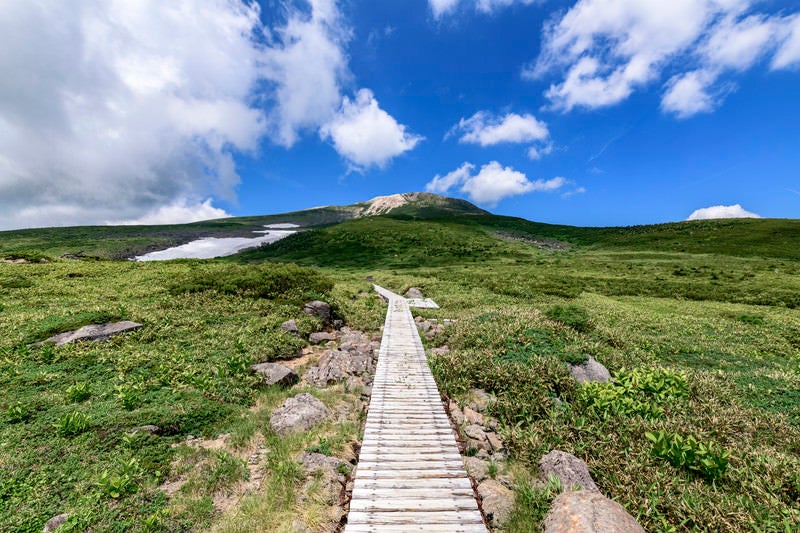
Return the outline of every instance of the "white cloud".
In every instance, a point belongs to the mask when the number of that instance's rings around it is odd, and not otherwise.
[[[383,167],[393,158],[413,148],[424,138],[407,132],[406,128],[380,107],[372,92],[367,89],[360,89],[354,100],[344,97],[341,107],[335,116],[319,130],[322,139],[330,139],[338,153],[348,160],[357,170],[372,166]]]
[[[545,155],[549,155],[553,150],[553,143],[548,143],[539,147],[535,146],[529,147],[527,154],[529,158],[533,160],[537,160],[541,159]]]
[[[439,18],[443,15],[448,13],[454,11],[459,4],[460,0],[429,0],[429,5],[435,18]]]
[[[131,225],[150,225],[179,224],[230,217],[231,215],[224,210],[213,206],[210,198],[200,203],[191,203],[185,198],[177,201],[172,204],[160,207],[136,219],[119,221],[109,221],[108,224]]]
[[[549,132],[545,123],[536,119],[533,115],[527,114],[521,115],[514,113],[508,113],[503,116],[494,116],[486,111],[479,111],[469,118],[460,120],[458,125],[451,130],[448,136],[462,130],[463,134],[458,142],[478,144],[484,147],[504,143],[526,143],[546,140],[549,136]]]
[[[253,150],[266,130],[265,115],[250,103],[251,92],[259,76],[256,65],[261,51],[253,39],[260,29],[258,6],[223,0],[184,0],[180,2],[139,2],[88,0],[78,3],[3,2],[0,6],[0,30],[7,53],[0,53],[0,178],[0,228],[71,224],[135,218],[154,208],[188,195],[232,197],[239,180],[232,158],[233,152]]]
[[[661,0],[580,0],[563,15],[545,26],[542,51],[537,61],[523,69],[523,77],[537,79],[554,70],[564,71],[562,81],[552,84],[545,94],[554,109],[569,111],[575,108],[595,108],[613,105],[625,100],[636,90],[658,81],[666,69],[677,71],[666,85],[666,96],[661,108],[682,117],[712,109],[722,101],[728,81],[720,78],[727,72],[746,70],[777,49],[772,61],[773,68],[785,68],[800,61],[800,32],[796,16],[748,14],[755,0],[676,0],[666,3]],[[701,97],[701,103],[690,103],[682,100],[691,93]]]
[[[699,220],[712,219],[735,218],[760,218],[760,215],[747,211],[742,208],[740,204],[728,205],[730,206],[721,205],[708,207],[695,210],[686,220]]]
[[[664,111],[673,113],[679,118],[686,118],[702,112],[710,112],[716,107],[717,103],[712,95],[707,92],[710,83],[707,74],[703,71],[696,71],[673,77],[667,84],[667,90],[662,99],[661,107]]]
[[[524,173],[517,171],[510,167],[503,167],[498,161],[493,161],[481,167],[478,173],[474,174],[475,166],[467,161],[457,169],[443,176],[437,175],[426,185],[426,191],[445,194],[454,188],[458,187],[460,192],[467,194],[470,199],[478,203],[486,204],[492,207],[496,206],[500,200],[509,197],[536,191],[541,192],[549,192],[554,191],[569,183],[564,177],[556,177],[546,181],[541,179],[531,182]]]
[[[271,136],[279,144],[290,147],[297,141],[301,130],[314,131],[332,117],[341,101],[341,85],[350,76],[344,48],[351,35],[340,15],[335,0],[309,0],[310,14],[299,10],[290,11],[286,24],[273,31],[271,45],[265,50],[263,66],[265,77],[274,83],[274,106],[270,115]]]
[[[474,0],[469,3],[473,3],[476,10],[483,13],[490,13],[498,9],[510,6],[514,4],[530,5],[536,3],[540,3],[544,0]],[[428,0],[429,6],[435,18],[440,18],[444,15],[453,13],[463,0]]]
[[[475,165],[466,161],[457,169],[452,171],[444,176],[436,175],[431,182],[426,185],[426,191],[441,194],[445,194],[451,189],[464,183],[471,178]]]

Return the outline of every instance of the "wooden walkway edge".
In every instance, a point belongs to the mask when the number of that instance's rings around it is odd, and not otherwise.
[[[487,532],[471,483],[467,475],[435,382],[428,366],[424,350],[406,299],[376,285],[375,290],[389,302],[360,455],[357,466],[345,533],[422,531],[429,532]]]

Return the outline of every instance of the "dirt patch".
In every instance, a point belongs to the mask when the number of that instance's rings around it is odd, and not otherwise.
[[[361,216],[367,216],[384,214],[409,202],[405,195],[401,194],[395,194],[393,195],[376,197],[368,201],[369,206],[366,210],[362,212]]]

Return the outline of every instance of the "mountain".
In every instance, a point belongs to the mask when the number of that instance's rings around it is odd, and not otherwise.
[[[789,259],[800,259],[800,219],[723,219],[624,227],[580,227],[539,223],[521,218],[495,215],[466,201],[423,192],[412,192],[378,197],[348,206],[325,206],[281,214],[228,218],[187,224],[158,226],[92,226],[19,230],[0,232],[0,258],[31,252],[53,256],[69,253],[112,259],[122,259],[186,243],[202,237],[249,237],[269,224],[292,223],[303,228],[297,234],[272,244],[234,256],[231,260],[244,261],[278,260],[325,266],[367,267],[374,266],[408,267],[441,265],[484,260],[493,256],[513,261],[528,256],[531,250],[601,250],[609,252],[648,251]]]

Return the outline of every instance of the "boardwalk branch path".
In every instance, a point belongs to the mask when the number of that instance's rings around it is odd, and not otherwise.
[[[438,389],[428,366],[424,350],[406,299],[376,285],[375,290],[388,300],[388,308],[364,434],[345,533],[378,532],[487,532],[469,479],[466,474],[453,432],[441,401]]]

